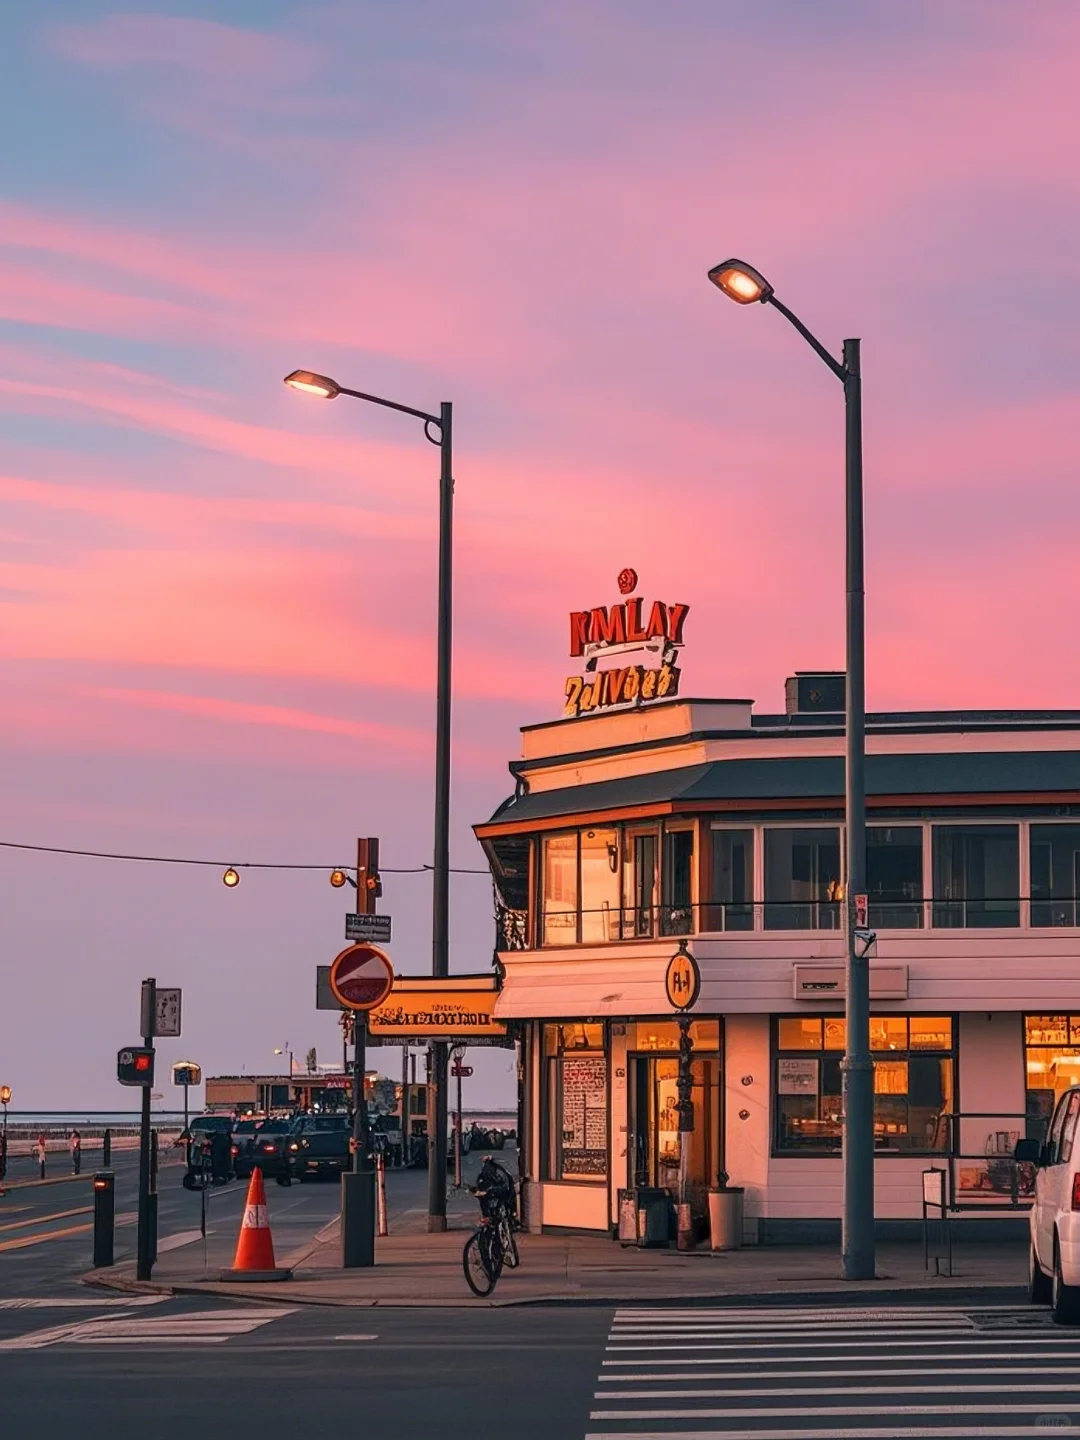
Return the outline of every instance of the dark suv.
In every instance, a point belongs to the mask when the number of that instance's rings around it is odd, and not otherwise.
[[[281,1180],[286,1184],[293,1178],[303,1180],[324,1175],[339,1175],[349,1169],[351,1164],[350,1142],[351,1126],[347,1114],[334,1115],[307,1115],[297,1119],[285,1137],[286,1174]]]

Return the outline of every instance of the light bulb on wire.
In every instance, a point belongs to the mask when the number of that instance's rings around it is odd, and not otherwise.
[[[240,874],[234,867],[230,866],[225,871],[222,877],[224,885],[228,888],[234,888],[240,884]]]

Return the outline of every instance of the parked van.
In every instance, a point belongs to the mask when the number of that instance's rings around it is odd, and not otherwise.
[[[1077,1133],[1080,1118],[1080,1086],[1067,1090],[1057,1103],[1044,1144],[1032,1139],[1019,1140],[1014,1151],[1016,1162],[1035,1166],[1034,1202],[1030,1214],[1029,1299],[1034,1303],[1049,1303],[1055,1322],[1065,1325],[1080,1325],[1080,1138]]]

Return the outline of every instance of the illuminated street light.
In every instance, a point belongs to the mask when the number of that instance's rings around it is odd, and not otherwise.
[[[230,866],[225,871],[222,877],[224,885],[229,888],[234,888],[239,885],[241,876],[235,868]]]
[[[332,871],[329,878],[331,886],[335,888],[342,888],[347,882],[348,878],[344,870],[337,868]]]
[[[731,258],[712,268],[708,273],[708,279],[738,304],[765,303],[773,296],[773,288],[761,273],[744,262]]]
[[[842,899],[846,934],[845,1005],[845,1051],[841,1066],[843,1126],[843,1189],[842,1254],[843,1276],[849,1280],[873,1279],[875,1272],[874,1193],[875,1146],[873,1066],[870,1045],[870,985],[866,921],[865,686],[865,630],[862,418],[861,413],[861,344],[858,338],[845,339],[839,361],[775,294],[773,288],[758,271],[738,259],[728,259],[708,271],[709,280],[738,304],[767,303],[784,315],[844,386],[846,419],[846,559],[845,876]]]
[[[299,391],[328,399],[336,398],[341,392],[340,387],[328,377],[304,370],[296,370],[285,377],[284,383]]]

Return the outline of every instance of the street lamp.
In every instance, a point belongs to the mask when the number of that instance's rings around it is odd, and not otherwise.
[[[7,1084],[0,1086],[0,1103],[3,1109],[3,1124],[0,1133],[0,1182],[6,1177],[8,1142],[7,1138],[8,1126],[8,1106],[12,1098],[12,1089]]]
[[[844,1180],[843,1229],[843,1275],[850,1281],[875,1277],[874,1230],[874,1191],[873,1072],[870,1051],[869,1000],[869,933],[856,927],[856,904],[865,893],[866,855],[865,774],[865,665],[861,372],[860,339],[845,339],[840,362],[776,296],[772,286],[754,267],[732,257],[708,271],[710,281],[737,304],[768,303],[781,312],[844,385],[846,416],[846,713],[845,721],[846,877],[844,890],[846,943],[846,1049],[842,1064],[844,1105],[843,1140]]]
[[[437,415],[340,385],[325,375],[298,369],[285,377],[285,383],[300,392],[331,400],[342,394],[412,416],[422,421],[425,437],[441,449],[438,590],[437,698],[435,776],[435,806],[432,922],[433,976],[445,979],[449,974],[449,864],[453,490],[452,461],[452,403],[442,402]],[[446,1231],[447,1105],[447,1043],[435,1040],[430,1046],[428,1216],[428,1231]]]
[[[288,1056],[289,1092],[289,1103],[291,1104],[292,1095],[291,1092],[291,1080],[293,1072],[293,1053],[290,1047],[290,1042],[286,1039],[284,1047],[275,1047],[273,1053],[277,1056]]]

